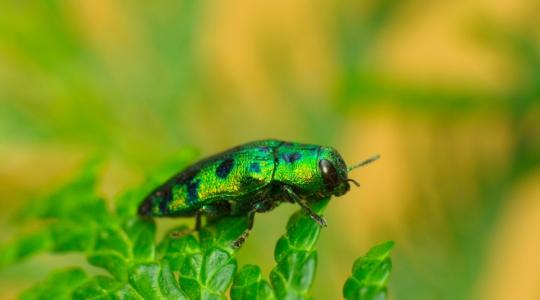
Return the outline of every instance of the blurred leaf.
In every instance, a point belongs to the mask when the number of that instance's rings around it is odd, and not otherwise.
[[[0,268],[13,264],[41,252],[49,250],[51,244],[50,237],[47,231],[40,231],[23,237],[22,237],[10,243],[0,246]]]
[[[19,299],[24,300],[30,300],[34,299],[38,300],[43,299],[56,299],[54,300],[72,299],[72,292],[75,287],[87,280],[87,276],[84,271],[78,268],[67,269],[69,270],[56,271],[52,273],[42,282],[29,289],[22,294],[21,294]]]
[[[98,175],[103,159],[100,157],[94,157],[86,162],[81,168],[81,171],[71,181],[48,196],[42,199],[38,199],[29,203],[24,209],[23,208],[15,219],[19,221],[23,221],[30,218],[43,219],[70,219],[77,222],[103,220],[107,214],[107,209],[104,201],[96,195],[96,188]]]
[[[47,197],[32,202],[17,215],[14,221],[21,222],[35,219],[49,221],[43,225],[41,229],[29,235],[22,235],[10,243],[0,246],[0,267],[15,263],[33,255],[46,251],[56,252],[77,251],[86,251],[93,246],[99,228],[105,228],[116,221],[108,214],[105,202],[96,195],[95,189],[98,170],[101,163],[101,158],[95,158],[88,161],[82,168],[81,172],[71,181]]]
[[[337,45],[339,45],[341,50],[340,57],[346,79],[356,69],[364,57],[368,56],[367,51],[376,45],[376,39],[381,35],[381,31],[393,20],[393,16],[398,13],[400,8],[405,7],[406,1],[390,0],[384,0],[382,1],[371,1],[365,5],[369,7],[362,7],[355,2],[349,3],[345,2],[340,6],[340,10],[336,15],[337,28],[334,36],[338,38]]]
[[[387,291],[387,287],[392,265],[391,266],[390,252],[395,242],[390,241],[374,247],[364,256],[355,261],[352,271],[352,276],[347,279],[343,289],[343,295],[345,299],[364,300],[381,300],[386,299]]]

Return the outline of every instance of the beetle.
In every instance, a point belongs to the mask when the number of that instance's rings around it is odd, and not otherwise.
[[[331,147],[269,139],[244,144],[201,160],[186,168],[152,191],[141,203],[137,213],[142,217],[195,217],[195,231],[201,228],[201,217],[216,218],[227,215],[234,216],[245,215],[248,219],[248,225],[244,232],[233,242],[233,247],[238,248],[243,244],[253,227],[255,214],[270,211],[283,202],[297,203],[316,222],[322,227],[326,227],[325,219],[313,211],[307,203],[332,196],[341,196],[349,191],[351,182],[357,186],[360,185],[354,180],[347,177],[351,170],[369,163],[380,157],[375,156],[348,168],[338,151]]]

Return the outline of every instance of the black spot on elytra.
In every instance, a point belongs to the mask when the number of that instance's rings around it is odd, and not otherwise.
[[[156,194],[159,198],[159,203],[160,211],[161,213],[166,215],[169,211],[168,205],[172,199],[172,189],[168,186],[165,190],[157,192]]]
[[[230,173],[234,165],[234,159],[230,158],[225,160],[217,167],[216,172],[216,176],[218,176],[220,178],[226,178]]]
[[[289,163],[293,163],[301,158],[301,154],[297,152],[293,153],[287,153],[283,154],[283,160]]]
[[[200,179],[195,179],[197,180],[190,181],[187,185],[187,200],[188,204],[193,204],[197,202],[198,198],[198,188],[200,183]]]
[[[200,170],[201,169],[197,166],[193,166],[185,170],[172,179],[173,184],[186,184],[193,180],[194,176],[195,178]]]
[[[256,173],[260,173],[260,167],[259,163],[255,162],[250,164],[250,171]]]
[[[163,215],[167,215],[169,211],[168,209],[168,205],[172,199],[172,192],[171,185],[168,183],[150,193],[141,204],[138,209],[138,214],[141,216],[150,216],[154,215],[154,207],[157,205],[159,208],[159,214]]]

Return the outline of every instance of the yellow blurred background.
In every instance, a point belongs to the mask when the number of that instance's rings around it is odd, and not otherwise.
[[[192,1],[58,0],[24,1],[4,0],[0,6],[0,243],[19,233],[10,217],[28,201],[69,180],[87,158],[98,153],[108,158],[101,182],[101,192],[109,199],[143,180],[150,170],[185,147],[194,147],[204,156],[254,139],[273,138],[335,146],[351,164],[378,152],[383,159],[352,174],[363,186],[331,202],[325,214],[330,225],[321,234],[318,271],[313,293],[317,299],[338,299],[354,260],[379,241],[396,240],[390,289],[391,299],[540,299],[540,122],[540,4],[533,0],[405,1],[390,0],[317,2],[309,1]],[[240,264],[259,263],[267,275],[273,264],[273,247],[294,207],[286,204],[271,213],[257,216],[254,231],[239,254]],[[77,255],[43,255],[0,271],[0,299],[10,299],[45,276],[49,270],[83,260]]]

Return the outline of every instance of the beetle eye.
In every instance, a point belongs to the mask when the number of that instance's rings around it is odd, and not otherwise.
[[[331,162],[325,159],[321,159],[319,163],[319,168],[321,172],[324,183],[329,190],[333,190],[339,183],[339,180],[337,172],[335,168]]]

